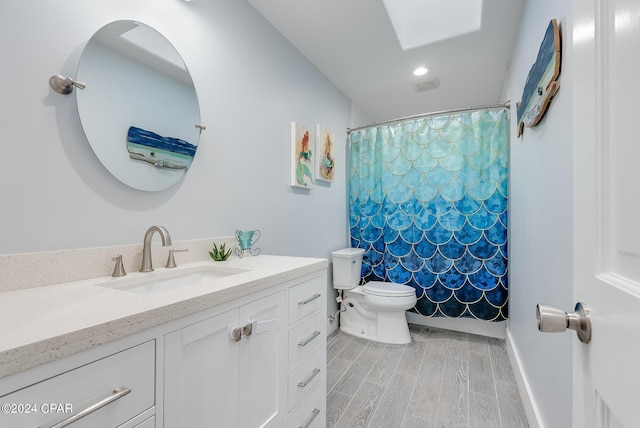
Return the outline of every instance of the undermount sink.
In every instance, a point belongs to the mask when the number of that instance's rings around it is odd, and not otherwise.
[[[96,285],[117,290],[140,294],[151,294],[160,293],[197,285],[209,285],[215,289],[216,280],[222,278],[246,272],[248,271],[244,269],[225,267],[203,266],[190,267],[192,268],[179,269],[174,271],[162,269],[147,273],[143,273],[136,277],[123,279],[115,279],[96,284]]]

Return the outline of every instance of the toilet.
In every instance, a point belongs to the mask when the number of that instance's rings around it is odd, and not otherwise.
[[[342,292],[342,298],[340,316],[340,330],[351,335],[378,342],[394,344],[405,344],[411,342],[405,311],[415,306],[417,300],[414,288],[406,285],[386,282],[374,281],[360,285],[360,278],[364,249],[356,248],[348,248],[332,252],[333,272],[333,282],[334,288]]]

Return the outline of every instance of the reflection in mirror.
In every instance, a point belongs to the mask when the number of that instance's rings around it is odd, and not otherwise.
[[[92,148],[105,167],[117,178],[126,184],[139,190],[152,191],[166,189],[181,179],[191,164],[197,148],[200,132],[200,111],[193,81],[180,55],[167,39],[151,27],[135,21],[115,21],[101,28],[89,41],[83,51],[78,68],[77,79],[87,84],[85,91],[76,91],[79,112],[83,128]]]

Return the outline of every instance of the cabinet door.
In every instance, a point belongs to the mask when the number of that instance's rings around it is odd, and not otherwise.
[[[240,341],[240,353],[239,357],[240,365],[240,396],[239,401],[241,405],[239,416],[240,423],[232,426],[247,428],[263,427],[267,428],[284,426],[286,417],[286,380],[287,376],[286,357],[286,349],[287,319],[285,301],[285,292],[281,292],[248,304],[239,308],[239,320],[243,323],[249,323],[253,321],[253,328],[251,334]]]
[[[238,402],[238,354],[239,346],[230,339],[229,332],[236,324],[236,309],[205,320],[165,336],[164,420],[164,425],[171,428],[220,427],[237,427]]]

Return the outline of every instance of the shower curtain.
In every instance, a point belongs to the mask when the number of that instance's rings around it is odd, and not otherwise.
[[[350,132],[349,201],[350,237],[352,246],[365,249],[362,272],[363,279],[403,283],[415,288],[418,300],[413,311],[426,316],[465,317],[501,322],[507,318],[508,280],[507,221],[508,147],[508,115],[505,109],[479,111],[409,120],[394,125],[373,127]]]

